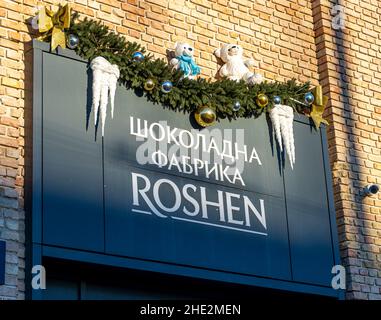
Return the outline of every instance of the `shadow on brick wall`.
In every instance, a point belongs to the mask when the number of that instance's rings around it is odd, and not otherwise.
[[[333,15],[329,17],[330,28],[323,24],[328,21],[321,18],[325,15],[321,10],[321,1],[312,1],[313,7],[316,11],[314,15],[315,37],[319,62],[319,80],[323,85],[324,94],[328,96],[330,101],[325,113],[330,123],[328,127],[328,140],[330,152],[330,159],[333,175],[333,185],[335,193],[335,201],[340,248],[341,260],[346,269],[347,281],[347,289],[346,298],[351,299],[372,299],[371,295],[362,291],[360,282],[364,282],[364,275],[368,275],[369,269],[381,269],[381,264],[370,260],[367,253],[362,247],[367,241],[368,227],[364,225],[363,220],[366,200],[363,190],[364,186],[360,181],[359,176],[362,172],[359,151],[362,145],[358,142],[354,126],[356,119],[354,110],[355,102],[351,97],[351,93],[349,89],[350,79],[348,72],[348,51],[350,47],[345,28],[333,27]],[[339,116],[345,120],[342,131],[333,120],[333,108],[331,104],[337,94],[340,98],[339,103],[343,105]],[[345,145],[345,160],[340,159],[337,144],[336,137],[338,132],[345,135],[344,141]],[[332,42],[336,63],[329,60],[329,51],[326,45]],[[333,64],[336,69],[336,76],[332,77],[328,74],[331,70],[329,64]],[[323,55],[319,55],[319,50],[325,51]],[[348,179],[348,187],[344,181]],[[364,283],[371,286],[373,283]],[[343,190],[346,186],[349,190]],[[332,35],[328,34],[333,31]],[[340,109],[336,107],[336,111]]]

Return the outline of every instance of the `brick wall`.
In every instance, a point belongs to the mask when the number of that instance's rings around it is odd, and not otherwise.
[[[24,240],[23,182],[24,132],[23,109],[24,105],[23,96],[23,68],[23,37],[18,28],[24,29],[23,16],[20,5],[14,1],[0,1],[0,75],[1,79],[0,92],[0,239],[5,239],[7,244],[6,257],[6,270],[5,285],[0,286],[0,299],[18,298],[24,299],[24,259],[25,253]]]
[[[368,1],[363,0],[360,7],[356,0],[349,1],[348,27],[340,34],[334,33],[330,27],[331,17],[329,10],[332,5],[329,1],[291,0],[213,0],[176,0],[172,1],[154,0],[139,1],[135,0],[70,0],[73,9],[88,17],[100,20],[118,33],[125,35],[127,39],[139,42],[157,57],[166,58],[166,49],[171,49],[176,41],[186,40],[195,46],[197,63],[202,67],[202,77],[214,77],[218,69],[213,51],[223,43],[238,42],[245,48],[245,57],[255,59],[254,71],[262,73],[267,80],[284,80],[294,77],[301,82],[311,80],[315,86],[320,80],[324,86],[325,93],[331,97],[331,107],[326,114],[333,123],[329,130],[330,155],[334,178],[335,198],[338,217],[342,256],[347,264],[351,282],[348,298],[380,298],[381,278],[380,232],[381,218],[380,212],[381,198],[363,199],[359,193],[361,187],[369,182],[381,182],[380,135],[381,108],[379,83],[381,74],[381,69],[377,60],[380,54],[379,46],[380,8]],[[24,170],[24,118],[25,72],[24,54],[31,37],[26,20],[35,14],[37,5],[48,4],[56,5],[62,1],[10,0],[0,0],[0,179],[0,238],[6,239],[8,244],[7,253],[6,285],[0,287],[0,297],[22,299],[24,295],[24,219],[23,202]]]
[[[365,185],[372,183],[381,184],[381,67],[380,63],[381,53],[381,23],[380,19],[381,2],[372,0],[350,0],[345,2],[345,29],[335,30],[331,28],[331,17],[330,10],[336,1],[319,0],[313,3],[313,8],[316,30],[320,79],[324,86],[325,91],[330,97],[330,108],[326,114],[332,124],[329,129],[330,158],[332,167],[336,210],[342,262],[347,267],[348,277],[347,299],[381,299],[381,195],[374,197],[364,197],[362,190]]]

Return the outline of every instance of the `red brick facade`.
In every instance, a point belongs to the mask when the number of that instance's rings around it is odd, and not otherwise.
[[[349,0],[343,4],[345,11],[345,27],[336,31],[332,26],[334,16],[331,11],[337,1],[319,0],[312,1],[306,0],[176,0],[172,1],[154,0],[139,1],[135,0],[76,0],[68,1],[81,15],[102,21],[116,32],[125,35],[127,39],[139,42],[157,57],[164,58],[167,49],[171,49],[176,41],[185,40],[195,45],[196,52],[195,56],[204,77],[214,77],[219,67],[212,52],[223,43],[238,42],[244,47],[246,57],[254,59],[256,63],[253,71],[260,73],[268,80],[285,80],[293,77],[302,82],[309,80],[315,85],[321,83],[330,100],[326,115],[331,124],[328,130],[330,158],[334,187],[339,239],[342,259],[347,269],[347,299],[381,299],[381,195],[363,198],[362,188],[369,183],[381,183],[381,68],[380,64],[381,52],[381,2],[372,0],[355,1]],[[6,286],[0,286],[0,297],[24,299],[25,284],[24,241],[24,125],[25,87],[31,85],[24,82],[26,65],[24,57],[33,36],[27,20],[35,14],[37,5],[56,5],[62,1],[12,0],[0,0],[0,238],[7,240]]]

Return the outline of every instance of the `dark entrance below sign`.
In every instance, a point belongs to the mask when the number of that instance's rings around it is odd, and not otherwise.
[[[236,283],[338,297],[338,292],[331,288],[331,268],[339,262],[338,247],[325,133],[325,129],[313,130],[305,118],[296,119],[294,125],[296,152],[296,164],[293,171],[278,152],[266,117],[233,121],[223,120],[213,128],[220,130],[244,130],[244,140],[248,150],[255,148],[261,161],[246,162],[241,176],[245,184],[207,178],[205,174],[189,174],[153,164],[140,164],[135,155],[144,142],[132,135],[131,120],[142,119],[151,124],[163,121],[170,127],[190,132],[194,129],[187,114],[177,113],[153,105],[144,98],[121,87],[117,89],[114,119],[107,118],[104,139],[94,127],[91,109],[91,76],[86,63],[70,51],[59,51],[59,55],[50,53],[46,44],[34,42],[33,56],[34,60],[33,135],[33,159],[29,160],[34,173],[30,184],[32,199],[27,203],[32,219],[30,234],[32,263],[39,264],[46,257],[129,268]],[[184,208],[191,210],[200,207],[192,217]],[[164,208],[177,207],[169,214]],[[233,221],[242,221],[241,225],[235,225]],[[42,297],[31,291],[35,298]],[[202,135],[208,131],[202,130],[198,133]]]
[[[282,291],[208,280],[178,276],[167,274],[96,265],[70,262],[61,260],[51,260],[43,261],[48,271],[47,278],[48,287],[43,292],[43,299],[50,300],[154,300],[168,299],[173,300],[217,299],[222,300],[246,300],[249,296],[251,301],[271,301],[275,299],[288,300],[297,300],[300,304],[304,301],[322,299],[329,299],[327,297]]]

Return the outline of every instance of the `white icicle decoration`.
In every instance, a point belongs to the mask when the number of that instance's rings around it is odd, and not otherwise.
[[[278,142],[281,151],[283,151],[283,145],[289,157],[291,167],[292,169],[295,162],[295,150],[293,128],[293,123],[294,115],[293,108],[288,105],[280,105],[275,105],[273,109],[269,112],[270,118],[272,122],[273,128],[273,132],[275,132],[276,138]]]
[[[95,125],[97,124],[98,114],[100,108],[100,113],[102,136],[104,136],[104,128],[106,117],[106,113],[108,101],[108,97],[110,93],[111,115],[113,119],[114,107],[114,101],[117,81],[120,75],[120,72],[118,66],[114,64],[113,65],[104,58],[99,56],[95,58],[91,61],[90,66],[93,71],[93,79],[92,90],[93,92],[92,107],[94,111],[94,121]]]

